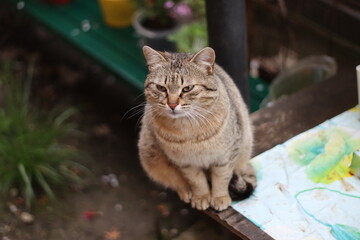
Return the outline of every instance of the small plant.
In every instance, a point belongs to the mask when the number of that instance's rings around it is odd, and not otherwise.
[[[184,25],[176,32],[172,34],[168,37],[170,41],[171,41],[175,42],[177,47],[178,51],[183,52],[197,52],[206,47],[208,42],[207,37],[207,29],[205,21],[199,20],[201,21],[195,21],[189,24]]]
[[[185,52],[197,52],[206,47],[208,43],[207,32],[207,28],[205,14],[205,1],[201,0],[184,0],[183,3],[187,4],[192,10],[192,17],[191,21],[181,26],[179,30],[175,32],[168,37],[169,40],[175,42],[177,47],[178,51]]]
[[[79,170],[84,168],[80,165],[72,160],[80,156],[80,151],[74,148],[61,143],[60,141],[76,132],[75,125],[67,122],[74,113],[74,109],[68,109],[59,113],[56,109],[45,117],[40,110],[30,105],[30,89],[34,66],[34,60],[29,69],[26,80],[16,76],[11,72],[9,64],[0,69],[0,107],[0,193],[6,196],[11,188],[17,188],[25,199],[26,208],[30,208],[33,201],[36,197],[38,193],[45,193],[50,200],[55,200],[54,187],[74,181],[80,181],[78,174]]]

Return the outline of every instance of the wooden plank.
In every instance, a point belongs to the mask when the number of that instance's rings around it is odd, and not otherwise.
[[[255,140],[254,155],[257,155],[275,146],[284,142],[294,136],[316,126],[324,121],[337,115],[353,107],[357,104],[357,99],[355,69],[352,77],[344,78],[340,76],[312,85],[304,90],[289,96],[281,98],[271,106],[254,113],[251,116],[255,133]]]
[[[236,211],[231,207],[221,212],[217,212],[211,209],[204,211],[205,215],[206,214],[218,222],[242,239],[247,240],[274,240],[271,237],[254,224],[241,214]]]

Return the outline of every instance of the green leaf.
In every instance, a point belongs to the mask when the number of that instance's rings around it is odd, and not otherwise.
[[[25,185],[25,198],[26,206],[29,210],[31,205],[31,201],[33,198],[34,194],[31,182],[31,178],[27,173],[25,168],[23,164],[19,163],[21,164],[18,164],[18,168]]]
[[[9,188],[15,187],[19,189],[26,201],[26,207],[30,208],[32,202],[36,195],[35,186],[40,186],[47,195],[51,198],[55,198],[54,187],[61,184],[66,184],[70,180],[78,181],[78,176],[71,176],[71,171],[64,173],[60,166],[68,164],[73,160],[78,159],[82,157],[79,150],[75,148],[71,148],[61,144],[61,140],[69,136],[76,136],[76,126],[67,120],[76,112],[74,108],[63,110],[59,107],[49,111],[45,114],[35,105],[31,104],[30,97],[32,80],[36,57],[32,57],[26,76],[12,74],[10,62],[4,69],[4,64],[0,64],[0,88],[2,101],[0,108],[0,193],[7,197]]]
[[[36,170],[35,173],[35,175],[39,183],[43,189],[46,193],[50,200],[54,201],[55,200],[55,196],[52,190],[42,174],[41,173],[40,171]]]
[[[57,126],[58,127],[64,123],[62,122],[66,122],[65,121],[76,113],[75,109],[71,108],[68,109],[63,112],[57,117],[56,118],[54,121],[54,126]]]

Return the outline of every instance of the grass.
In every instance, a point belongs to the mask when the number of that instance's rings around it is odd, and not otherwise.
[[[45,114],[35,107],[30,104],[30,95],[31,85],[35,62],[35,58],[30,63],[26,77],[19,77],[12,73],[10,64],[6,64],[1,67],[0,74],[0,107],[0,193],[6,197],[12,187],[18,189],[21,195],[25,200],[26,209],[30,209],[32,204],[39,194],[46,194],[51,201],[56,199],[54,190],[57,186],[66,185],[72,182],[77,182],[81,180],[78,174],[84,167],[73,160],[81,156],[80,151],[61,142],[65,137],[76,136],[78,132],[75,125],[69,121],[76,111],[72,108],[61,111],[55,109],[49,113]]]

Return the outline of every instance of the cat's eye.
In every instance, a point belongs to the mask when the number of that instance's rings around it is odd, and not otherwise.
[[[182,92],[186,93],[187,92],[191,91],[194,87],[194,85],[189,85],[191,86],[187,86],[182,89]]]
[[[157,89],[162,92],[166,92],[167,90],[165,87],[160,85],[156,85]]]

